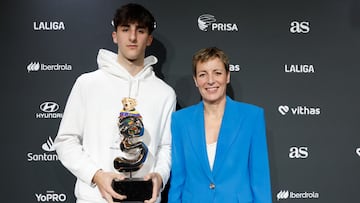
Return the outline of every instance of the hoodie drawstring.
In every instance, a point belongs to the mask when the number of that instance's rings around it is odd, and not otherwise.
[[[139,80],[137,79],[131,79],[129,82],[129,86],[128,97],[133,98],[137,98],[139,90]]]

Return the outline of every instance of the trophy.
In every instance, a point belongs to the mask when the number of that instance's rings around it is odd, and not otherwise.
[[[120,113],[118,125],[121,134],[123,138],[120,144],[120,149],[129,157],[116,157],[113,163],[116,170],[120,172],[128,172],[130,177],[128,177],[123,180],[113,180],[112,184],[113,190],[122,195],[126,195],[127,197],[126,201],[142,201],[146,200],[151,199],[152,195],[152,180],[145,181],[143,178],[132,178],[132,172],[140,169],[145,161],[147,157],[148,149],[146,145],[139,139],[144,133],[144,128],[141,115],[135,110],[136,100],[131,98],[124,98],[122,102],[124,106],[123,110]],[[114,201],[120,201],[120,200],[113,198]]]

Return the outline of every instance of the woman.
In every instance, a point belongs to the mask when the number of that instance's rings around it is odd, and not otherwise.
[[[175,112],[172,117],[172,171],[169,195],[169,203],[180,202],[190,202],[194,203],[213,202],[230,203],[234,202],[249,203],[271,203],[271,189],[263,109],[253,105],[235,101],[226,95],[226,88],[230,80],[229,64],[228,59],[222,50],[214,47],[200,50],[193,57],[193,78],[203,100],[199,103]]]

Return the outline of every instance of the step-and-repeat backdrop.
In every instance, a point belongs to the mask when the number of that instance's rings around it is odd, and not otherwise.
[[[153,0],[149,1],[134,1],[144,5],[153,13],[157,21],[157,28],[154,33],[155,41],[146,53],[158,56],[159,62],[155,67],[156,74],[176,90],[179,109],[197,103],[200,97],[192,81],[191,56],[200,48],[216,46],[224,50],[230,57],[231,85],[228,94],[235,99],[261,106],[266,110],[267,131],[270,161],[273,202],[292,202],[351,203],[360,202],[360,52],[360,0],[301,1],[289,0],[268,1],[264,0],[249,1],[241,0],[220,1],[216,0],[182,1]],[[114,0],[29,0],[25,1],[13,0],[0,2],[1,89],[1,202],[75,202],[73,191],[75,179],[61,164],[53,148],[53,144],[69,92],[75,80],[81,73],[97,70],[96,57],[99,49],[104,48],[117,51],[111,37],[112,28],[111,22],[115,9],[130,1]]]

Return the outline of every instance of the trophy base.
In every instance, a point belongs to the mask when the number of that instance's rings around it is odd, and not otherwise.
[[[123,180],[113,180],[112,185],[112,189],[113,187],[114,191],[122,195],[126,195],[127,197],[126,199],[121,201],[141,201],[142,201],[151,199],[152,195],[153,187],[152,180],[145,181],[143,178],[127,178]],[[114,201],[120,202],[120,200],[113,198],[113,202]]]

